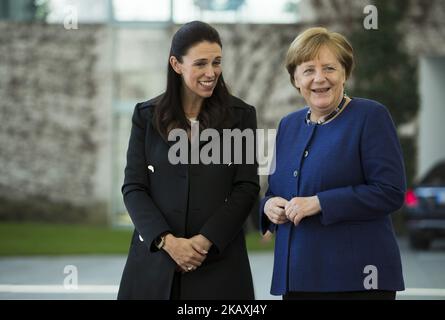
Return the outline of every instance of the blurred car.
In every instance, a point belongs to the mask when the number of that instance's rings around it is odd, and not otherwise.
[[[445,237],[445,159],[438,163],[412,188],[407,190],[405,198],[404,212],[411,246],[416,249],[428,249],[434,239]]]

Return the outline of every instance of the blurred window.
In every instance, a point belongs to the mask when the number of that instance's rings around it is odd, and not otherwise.
[[[200,20],[212,23],[296,23],[299,19],[299,5],[301,0],[173,0],[54,0],[35,0],[47,4],[49,11],[47,21],[51,23],[62,23],[66,17],[73,14],[74,9],[79,23],[104,23],[108,21],[129,22],[170,22],[180,24],[194,20]]]
[[[443,162],[440,162],[431,169],[425,176],[421,181],[420,185],[437,186],[441,186],[445,187],[445,161],[441,161]]]
[[[68,18],[72,19],[74,15],[79,23],[105,23],[108,21],[109,11],[109,0],[93,0],[95,1],[87,0],[46,0],[49,11],[47,19],[48,23],[63,23]]]
[[[173,21],[176,23],[182,23],[193,20],[202,20],[211,23],[294,23],[298,21],[298,5],[301,0],[275,0],[273,1],[267,0],[174,0]]]
[[[120,21],[169,21],[171,14],[170,0],[113,0],[114,19]]]

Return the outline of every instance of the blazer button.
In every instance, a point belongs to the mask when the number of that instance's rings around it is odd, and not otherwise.
[[[142,243],[144,240],[141,236],[142,235],[139,235],[139,239]]]
[[[149,171],[152,171],[150,172],[154,173],[154,169],[153,165],[148,165],[148,167],[147,167]]]
[[[304,153],[304,158],[306,158],[307,157],[309,153],[307,149]]]
[[[296,170],[293,172],[293,176],[296,177],[298,176],[298,170]]]

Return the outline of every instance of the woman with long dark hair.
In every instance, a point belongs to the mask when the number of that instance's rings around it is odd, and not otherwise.
[[[184,130],[188,139],[192,138],[192,126],[196,123],[200,130],[213,129],[220,134],[225,129],[256,130],[256,116],[255,109],[229,93],[222,75],[222,45],[218,32],[206,23],[195,21],[183,25],[174,35],[169,56],[166,92],[159,97],[136,105],[132,120],[132,128],[128,149],[124,183],[122,190],[125,204],[135,228],[126,265],[122,277],[118,299],[254,299],[252,279],[242,226],[256,200],[259,189],[256,163],[235,163],[231,161],[215,161],[207,164],[202,161],[174,164],[171,160],[171,148],[176,144],[169,137],[174,129]],[[185,158],[190,160],[193,141],[187,140]],[[198,152],[214,141],[200,141],[198,145]],[[247,152],[247,147],[233,152]],[[224,156],[221,148],[220,159]]]

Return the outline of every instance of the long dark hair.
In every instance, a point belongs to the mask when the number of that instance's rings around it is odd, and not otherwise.
[[[182,80],[180,75],[175,72],[168,61],[167,85],[165,93],[160,96],[158,102],[156,103],[153,121],[157,130],[166,141],[168,134],[172,129],[181,128],[186,130],[190,128],[190,124],[185,115],[182,104],[181,95]],[[182,58],[192,46],[204,41],[212,43],[217,43],[222,49],[222,44],[219,34],[213,27],[206,23],[198,21],[193,21],[183,25],[173,36],[169,57],[174,56],[179,62],[183,62]],[[205,98],[198,118],[201,129],[210,128],[222,128],[231,115],[230,104],[230,94],[221,73],[218,80],[211,97]]]

